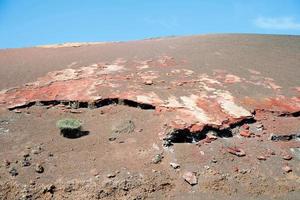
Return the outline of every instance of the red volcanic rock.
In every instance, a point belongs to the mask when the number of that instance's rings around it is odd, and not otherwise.
[[[227,153],[228,152],[239,157],[242,157],[246,155],[245,151],[239,148],[233,147],[235,148],[231,147],[228,147],[227,149]]]
[[[192,125],[192,127],[190,129],[191,132],[198,132],[202,130],[203,130],[203,126],[196,124]]]
[[[250,137],[251,136],[251,132],[250,134],[249,130],[242,130],[240,133],[241,136],[246,137]]]
[[[250,130],[248,129],[250,128],[248,124],[244,124],[242,127],[246,130]]]

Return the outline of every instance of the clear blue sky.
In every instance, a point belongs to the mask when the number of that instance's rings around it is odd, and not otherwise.
[[[99,41],[121,41],[134,40],[153,37],[176,35],[187,35],[213,33],[255,33],[278,34],[287,34],[300,35],[300,0],[294,0],[183,0],[179,1],[173,0],[0,0],[0,48],[23,47],[46,44],[68,42]]]

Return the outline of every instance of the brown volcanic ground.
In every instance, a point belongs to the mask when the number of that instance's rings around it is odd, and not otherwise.
[[[0,50],[0,149],[0,199],[187,199],[298,199],[300,194],[300,149],[299,135],[300,129],[300,102],[299,98],[300,84],[300,36],[233,35],[206,35],[202,36],[180,37],[118,43],[84,44]],[[60,135],[55,125],[56,121],[65,117],[79,118],[84,124],[83,128],[90,134],[74,139],[66,138]],[[185,179],[187,174],[198,181],[192,187]],[[91,101],[97,106],[93,110],[84,105]],[[43,166],[44,171],[38,174],[37,165]],[[237,148],[246,153],[242,156],[238,156]],[[180,166],[175,169],[169,163],[175,163]],[[72,105],[80,100],[79,105]]]
[[[195,65],[205,72],[216,68],[237,71],[242,71],[250,69],[257,70],[267,76],[274,78],[281,85],[292,86],[299,86],[298,76],[300,73],[299,61],[300,57],[300,36],[244,35],[204,35],[202,36],[179,37],[138,41],[113,43],[108,43],[70,47],[52,48],[34,48],[12,49],[0,50],[0,62],[1,66],[0,83],[0,89],[18,86],[25,83],[33,81],[51,71],[90,65],[99,62],[112,62],[117,58],[146,60],[165,55],[171,55],[179,59],[184,59],[189,61],[186,65]]]

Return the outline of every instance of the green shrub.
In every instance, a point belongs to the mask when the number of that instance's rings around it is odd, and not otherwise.
[[[58,121],[57,121],[56,125],[60,130],[62,135],[66,137],[72,138],[76,138],[81,132],[82,121],[81,123],[81,121],[77,119],[65,118],[66,119],[62,119]]]
[[[75,129],[79,130],[80,129],[82,124],[80,120],[68,118],[64,118],[66,119],[62,119],[57,122],[57,127],[61,130],[66,129],[70,129],[75,130]]]

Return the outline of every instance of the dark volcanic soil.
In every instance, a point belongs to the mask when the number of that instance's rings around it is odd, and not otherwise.
[[[209,35],[177,38],[170,38],[120,43],[111,43],[76,46],[76,47],[9,49],[0,51],[0,105],[0,199],[296,199],[300,197],[300,102],[299,98],[300,50],[300,36],[230,35]],[[61,76],[65,71],[55,72],[53,77],[46,73],[69,68],[85,70],[76,73],[86,73],[94,63],[118,63],[120,59],[128,70],[138,62],[137,71],[142,69],[149,79],[143,80],[133,78],[129,79],[130,85],[116,85],[124,81],[122,76],[115,76],[118,81],[109,84],[110,90],[99,91],[109,95],[119,95],[119,92],[139,89],[146,92],[179,97],[185,92],[197,90],[197,84],[201,85],[199,92],[216,90],[207,105],[200,101],[196,106],[184,98],[184,104],[179,106],[171,100],[173,106],[165,107],[163,103],[152,102],[148,99],[127,103],[120,100],[115,100],[97,107],[74,106],[69,102],[42,102],[43,98],[52,97],[53,90],[45,90],[45,94],[33,95],[21,89],[28,86],[30,91],[50,87],[61,81],[80,81],[91,75],[69,77],[68,73]],[[183,118],[188,122],[190,115],[180,115],[178,111],[189,111],[201,119],[206,117],[199,107],[209,112],[215,108],[222,109],[224,104],[214,103],[228,98],[232,95],[236,103],[248,109],[251,115],[232,119],[219,111],[208,116],[217,115],[214,119],[224,118],[223,125],[207,124],[204,129],[193,131],[198,124],[190,123],[191,127],[185,128],[170,125],[170,119],[175,116]],[[63,118],[75,118],[83,121],[84,136],[72,139],[63,137],[56,126],[56,122]],[[21,102],[25,99],[35,103],[8,110],[9,103]],[[230,101],[226,108],[238,109]],[[45,78],[51,77],[50,82],[43,86]],[[5,90],[11,87],[19,87],[15,90]],[[204,74],[199,81],[194,78]],[[167,77],[163,81],[158,79],[163,76]],[[216,81],[221,83],[217,86],[213,85]],[[4,101],[7,94],[10,100]],[[172,79],[172,73],[177,75]],[[197,80],[191,83],[187,80]],[[149,107],[144,106],[145,101]],[[135,74],[131,71],[127,74]]]
[[[0,89],[18,86],[25,83],[31,82],[51,71],[69,68],[76,68],[89,65],[100,62],[112,62],[118,58],[123,58],[127,60],[137,59],[146,60],[155,58],[164,55],[171,55],[179,60],[183,59],[189,61],[184,65],[202,68],[204,72],[211,69],[222,69],[242,72],[250,69],[259,71],[264,75],[274,78],[280,85],[295,86],[299,86],[298,76],[300,72],[299,62],[300,58],[300,36],[244,35],[204,35],[202,36],[179,37],[127,42],[95,44],[96,45],[83,45],[79,47],[43,48],[35,48],[13,49],[0,50],[0,64],[1,68],[0,79]],[[284,71],[284,76],[282,76],[282,71]]]

